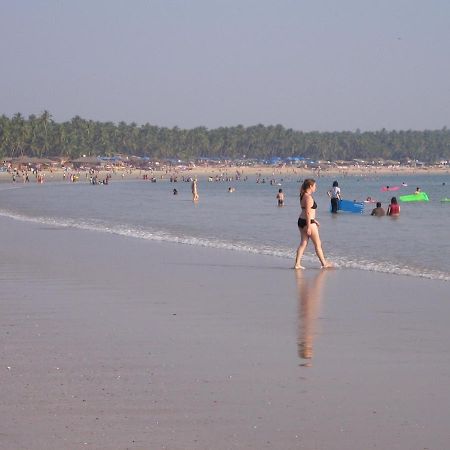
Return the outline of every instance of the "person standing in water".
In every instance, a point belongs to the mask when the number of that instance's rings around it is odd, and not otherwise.
[[[312,179],[305,179],[301,187],[300,194],[300,200],[301,212],[298,221],[298,226],[301,237],[301,241],[296,254],[296,259],[294,269],[305,269],[301,264],[302,257],[310,239],[310,237],[313,242],[316,254],[320,261],[322,268],[328,268],[333,266],[325,259],[319,234],[319,222],[315,219],[316,213],[317,205],[312,195],[316,190],[316,182]]]
[[[385,212],[382,206],[381,202],[377,202],[376,204],[376,208],[373,209],[371,213],[371,216],[376,216],[378,217],[385,216]]]
[[[390,205],[388,206],[386,215],[391,216],[399,216],[400,214],[400,206],[397,201],[397,199],[396,197],[392,197]]]
[[[331,212],[335,214],[338,212],[339,202],[341,199],[341,192],[337,181],[333,181],[332,187],[327,193],[328,195],[331,199]]]
[[[283,206],[284,204],[284,194],[282,189],[280,188],[276,197],[278,202],[278,206]]]
[[[197,184],[197,178],[194,178],[191,185],[192,193],[193,197],[193,201],[197,201],[199,198]]]

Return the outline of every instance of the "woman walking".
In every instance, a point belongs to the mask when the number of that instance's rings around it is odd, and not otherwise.
[[[325,258],[323,253],[322,246],[319,234],[319,223],[315,218],[317,205],[312,195],[316,190],[316,182],[312,179],[305,179],[301,187],[300,198],[301,213],[298,221],[298,225],[301,236],[301,242],[297,250],[296,259],[294,269],[305,269],[301,264],[302,258],[310,238],[313,242],[316,254],[320,261],[322,268],[328,268],[333,266]]]

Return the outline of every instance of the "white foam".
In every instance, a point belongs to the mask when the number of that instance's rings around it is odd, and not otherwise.
[[[153,230],[136,228],[125,225],[110,225],[99,222],[49,217],[32,217],[14,213],[6,210],[0,210],[0,216],[16,220],[60,227],[69,227],[83,230],[106,233],[135,238],[155,241],[166,242],[205,247],[279,257],[293,260],[295,256],[295,250],[284,248],[277,248],[269,246],[257,246],[244,242],[236,241],[232,242],[213,238],[207,238],[191,236],[179,236],[163,230]],[[450,274],[433,270],[423,269],[400,265],[389,262],[380,262],[364,260],[354,260],[339,256],[330,254],[330,258],[337,268],[347,268],[423,278],[434,280],[450,281]],[[306,261],[315,261],[315,257],[305,254]]]

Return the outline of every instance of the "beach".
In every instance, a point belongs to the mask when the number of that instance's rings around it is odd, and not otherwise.
[[[167,180],[172,176],[183,177],[197,177],[202,178],[227,176],[233,178],[238,174],[243,178],[248,177],[254,178],[259,177],[267,179],[289,177],[305,178],[310,177],[314,178],[331,176],[340,177],[376,177],[383,176],[402,177],[416,175],[448,175],[450,171],[449,166],[442,166],[431,165],[414,167],[408,166],[384,166],[380,165],[368,166],[325,166],[321,168],[300,167],[285,165],[280,166],[262,165],[243,166],[230,164],[220,164],[222,165],[199,166],[170,166],[151,171],[133,167],[118,167],[107,170],[103,168],[96,171],[97,177],[101,182],[108,174],[115,181],[142,179],[145,174],[155,177],[158,181]],[[71,174],[79,174],[78,182],[89,182],[89,177],[86,170],[70,169],[64,178],[64,169],[60,167],[55,167],[51,169],[45,167],[41,172],[44,176],[44,182],[69,182]],[[12,174],[7,172],[0,172],[0,183],[5,182],[11,183]],[[35,177],[30,175],[30,182],[36,182]],[[17,178],[16,183],[23,183],[22,178]]]
[[[450,370],[447,347],[450,336],[448,282],[350,269],[293,271],[285,258],[163,242],[146,241],[124,236],[0,217],[2,294],[0,324],[2,338],[0,379],[2,387],[0,449],[258,449],[317,449],[326,450],[383,448],[396,449],[447,449],[450,436],[447,423],[450,400],[447,388]]]

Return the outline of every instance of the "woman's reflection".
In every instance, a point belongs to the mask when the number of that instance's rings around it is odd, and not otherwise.
[[[299,331],[298,329],[298,355],[303,360],[301,366],[312,367],[311,360],[313,353],[313,342],[315,331],[315,323],[318,315],[321,299],[321,294],[324,278],[328,272],[327,270],[320,270],[317,274],[312,277],[307,275],[302,269],[295,271],[296,277],[298,297]]]

